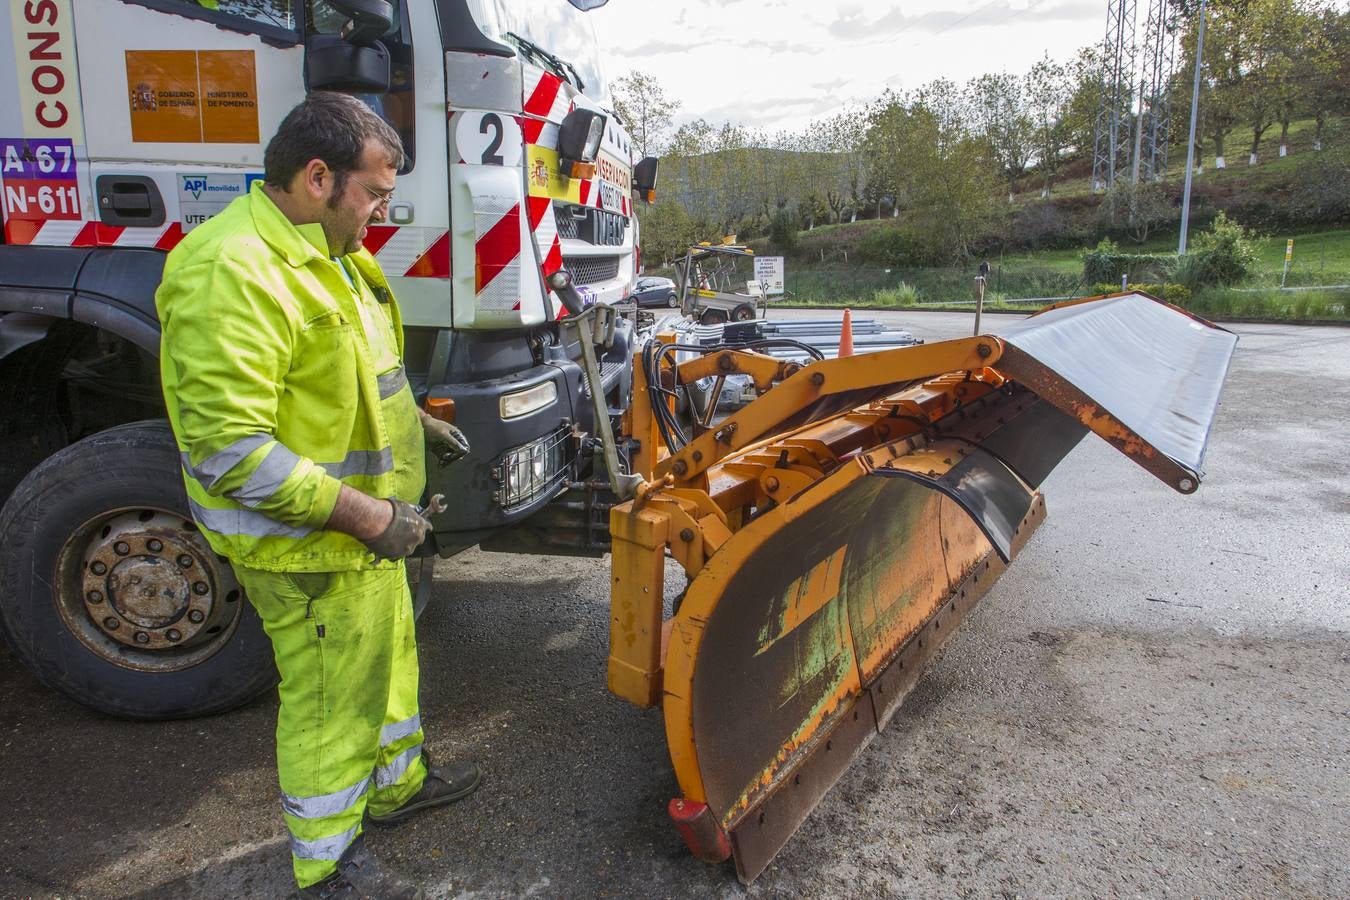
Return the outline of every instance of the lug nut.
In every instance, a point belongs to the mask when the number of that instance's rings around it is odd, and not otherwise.
[[[149,635],[141,630],[135,633],[134,639],[137,643],[144,644],[148,643],[150,639]]]
[[[113,631],[117,630],[120,624],[117,618],[110,616],[103,620],[104,625],[108,630]]]
[[[780,486],[780,481],[775,477],[771,476],[766,479],[765,485],[767,492],[776,492]]]
[[[198,581],[193,583],[192,588],[193,592],[199,595],[205,595],[209,590],[208,585],[203,581]]]
[[[163,542],[157,539],[152,539],[147,542],[148,549],[153,552],[159,552],[163,550]]]
[[[182,554],[178,556],[177,561],[178,565],[183,568],[190,568],[193,564],[193,560],[191,556],[187,554]]]
[[[169,629],[166,633],[167,639],[175,642],[181,639],[182,635],[177,629]]]
[[[102,602],[104,598],[100,591],[95,590],[88,593],[87,598],[90,603],[97,604]]]
[[[130,546],[125,542],[119,541],[114,544],[114,551],[121,556],[127,556],[130,552]]]
[[[104,562],[96,560],[90,566],[92,572],[96,575],[102,576],[107,573],[108,569]]]
[[[694,536],[693,529],[685,528],[680,531],[679,537],[682,541],[687,543],[693,540]]]
[[[190,622],[197,624],[201,623],[205,617],[203,612],[199,610],[194,609],[189,611],[188,616]]]

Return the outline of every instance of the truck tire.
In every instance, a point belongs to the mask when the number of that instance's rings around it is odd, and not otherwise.
[[[94,709],[126,719],[157,720],[219,713],[245,703],[274,685],[277,679],[270,643],[225,559],[213,553],[189,516],[177,449],[167,423],[148,420],[108,429],[63,449],[40,464],[18,486],[0,512],[0,620],[15,651],[43,683]]]
[[[756,310],[751,304],[740,304],[733,310],[733,320],[739,322],[753,320],[756,316]]]

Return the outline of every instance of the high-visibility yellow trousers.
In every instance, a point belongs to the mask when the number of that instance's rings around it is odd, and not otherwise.
[[[277,754],[283,813],[290,833],[295,879],[301,888],[319,881],[333,872],[342,853],[360,835],[365,811],[383,815],[398,808],[420,789],[426,775],[418,700],[418,673],[412,604],[404,566],[330,573],[270,573],[236,566],[235,571],[271,639],[280,676]]]

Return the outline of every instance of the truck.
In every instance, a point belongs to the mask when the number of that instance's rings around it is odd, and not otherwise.
[[[586,543],[587,492],[559,497],[590,478],[592,417],[577,346],[563,341],[556,320],[564,310],[544,279],[564,270],[585,302],[614,303],[630,296],[640,265],[634,204],[651,198],[657,160],[635,160],[630,136],[615,114],[585,0],[407,0],[401,3],[280,0],[21,0],[0,23],[8,59],[0,68],[0,148],[4,226],[0,257],[0,502],[8,498],[0,523],[0,620],[20,657],[57,690],[109,714],[151,719],[227,710],[267,689],[273,678],[267,641],[228,568],[198,536],[178,490],[179,464],[163,415],[157,368],[159,338],[154,296],[167,250],[262,177],[263,147],[283,115],[310,90],[342,90],[365,99],[401,136],[406,156],[385,224],[370,227],[365,243],[389,276],[404,315],[407,367],[422,404],[472,435],[473,453],[453,465],[429,464],[430,490],[455,500],[435,521],[433,552],[448,553],[481,543],[500,549]],[[632,324],[624,320],[601,351],[604,396],[616,415],[626,404]],[[547,525],[528,524],[548,506]]]
[[[16,657],[49,686],[103,713],[146,721],[226,712],[275,684],[270,645],[230,568],[206,543],[192,519],[158,381],[159,332],[153,300],[168,249],[260,178],[265,138],[307,90],[339,90],[361,98],[398,131],[407,157],[384,225],[370,228],[367,241],[404,308],[405,366],[419,404],[469,434],[473,452],[450,466],[428,459],[428,492],[452,499],[419,554],[427,561],[475,546],[502,552],[609,556],[611,593],[606,680],[612,694],[645,709],[660,707],[678,791],[666,811],[692,853],[714,864],[732,859],[743,882],[756,878],[866,744],[885,728],[929,660],[1027,543],[1046,513],[1039,485],[1084,436],[1093,433],[1182,495],[1194,493],[1236,336],[1147,294],[1128,292],[1056,305],[994,333],[833,358],[790,337],[732,322],[706,343],[658,327],[641,334],[621,313],[641,266],[635,205],[655,198],[657,159],[639,159],[610,99],[585,0],[17,0],[0,23],[7,60],[0,68],[0,624]],[[752,398],[728,412],[689,400],[696,385],[743,379]],[[678,566],[687,582],[668,596],[666,568]],[[431,567],[422,562],[417,603],[425,602]]]

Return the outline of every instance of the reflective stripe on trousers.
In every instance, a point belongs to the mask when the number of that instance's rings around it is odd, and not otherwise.
[[[234,567],[272,642],[281,682],[277,732],[277,755],[283,814],[291,836],[294,874],[301,888],[330,875],[343,851],[360,835],[365,811],[384,815],[400,807],[420,789],[427,769],[420,759],[423,737],[417,703],[418,673],[412,611],[405,567],[327,573],[320,579]]]

